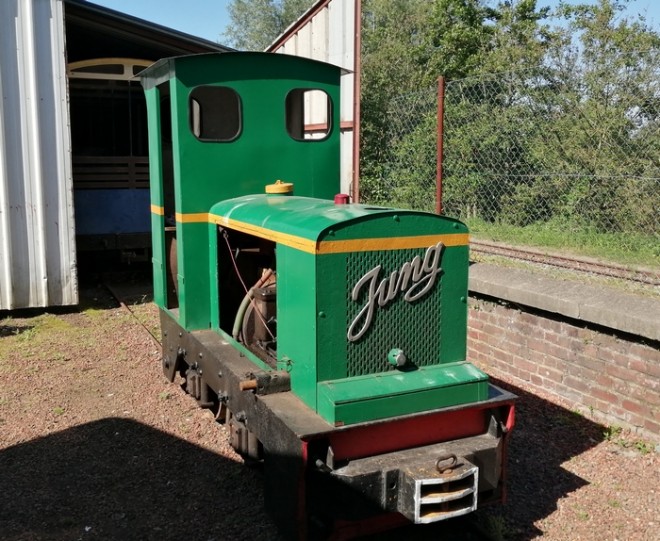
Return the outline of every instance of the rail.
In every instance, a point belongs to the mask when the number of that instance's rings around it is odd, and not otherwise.
[[[656,287],[660,286],[660,276],[657,271],[652,269],[628,267],[610,262],[603,262],[588,258],[548,252],[527,248],[478,239],[471,239],[470,245],[472,252],[481,254],[498,256],[575,271],[604,276],[642,283]]]

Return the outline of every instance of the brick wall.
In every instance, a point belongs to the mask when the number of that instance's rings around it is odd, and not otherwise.
[[[658,344],[596,326],[590,327],[583,322],[507,304],[491,298],[476,295],[470,298],[468,346],[468,359],[492,376],[542,395],[570,408],[592,413],[594,418],[605,424],[630,428],[641,434],[657,440],[660,435],[660,350]]]

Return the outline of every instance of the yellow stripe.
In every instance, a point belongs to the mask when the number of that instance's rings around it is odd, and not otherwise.
[[[164,215],[164,208],[156,205],[151,204],[151,211],[154,215],[155,214],[162,216]]]
[[[220,216],[209,214],[209,218],[210,222],[275,242],[281,244],[289,246],[308,253],[316,254],[316,243],[315,241],[292,235],[274,231],[266,228]]]
[[[418,248],[427,248],[441,242],[447,247],[468,245],[469,239],[469,234],[448,234],[446,235],[429,235],[386,238],[375,238],[335,241],[327,241],[321,242],[316,252],[319,254],[325,254],[368,251],[379,251],[396,250]]]
[[[329,241],[323,241],[317,244],[315,241],[294,235],[278,232],[259,226],[208,213],[190,213],[186,214],[176,213],[176,221],[182,223],[212,223],[226,227],[281,244],[312,254],[331,254],[370,251],[382,251],[421,248],[427,248],[441,242],[447,247],[469,245],[469,235],[465,233],[438,235],[427,235],[387,238],[375,238]],[[162,215],[162,208],[152,206],[152,212]]]
[[[187,214],[176,213],[175,216],[176,221],[182,223],[207,223],[211,222],[209,213],[185,213]]]

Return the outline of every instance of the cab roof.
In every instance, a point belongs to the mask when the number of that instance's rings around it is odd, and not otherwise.
[[[256,52],[227,52],[225,53],[209,53],[172,57],[159,60],[140,73],[142,84],[146,90],[172,79],[178,79],[189,85],[199,84],[198,77],[203,77],[204,83],[210,83],[215,78],[218,82],[239,79],[285,79],[314,80],[335,83],[342,74],[349,73],[345,69],[324,62],[291,55]]]

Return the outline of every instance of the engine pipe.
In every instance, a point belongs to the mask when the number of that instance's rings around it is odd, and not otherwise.
[[[237,341],[239,336],[246,310],[254,298],[254,291],[262,287],[274,273],[272,269],[267,269],[259,280],[248,291],[242,301],[237,312],[232,330],[232,337]],[[258,310],[254,310],[258,313]]]

